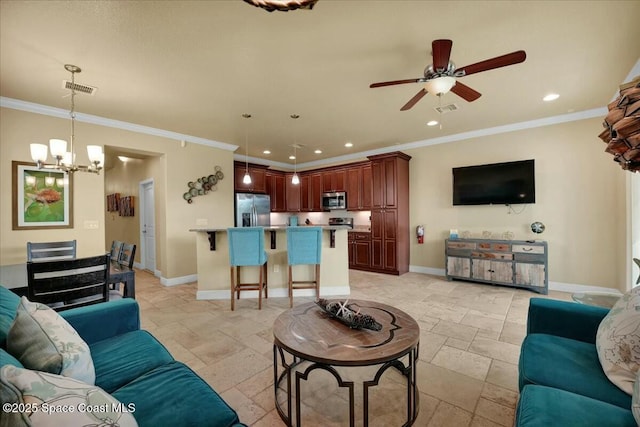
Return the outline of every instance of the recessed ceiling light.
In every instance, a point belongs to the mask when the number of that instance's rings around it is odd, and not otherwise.
[[[543,101],[550,102],[548,101],[553,101],[559,98],[560,95],[555,93],[551,93],[543,97]]]
[[[296,157],[292,155],[291,156],[290,154],[289,159],[292,160],[296,159]]]
[[[349,148],[353,147],[353,143],[349,142],[348,141],[345,145],[345,147]]]
[[[435,120],[430,120],[432,121],[427,122],[427,126],[434,126],[438,124],[439,122]]]
[[[268,154],[266,155],[271,154],[271,151],[269,150],[265,150],[264,149],[263,154]]]
[[[322,152],[322,150],[318,149],[317,149],[313,152],[316,154],[321,154]]]

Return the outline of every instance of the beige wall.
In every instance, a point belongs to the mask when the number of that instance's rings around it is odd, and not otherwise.
[[[549,242],[549,281],[555,282],[625,289],[625,173],[612,160],[611,156],[603,152],[605,145],[596,137],[602,128],[600,119],[585,120],[404,151],[413,157],[410,164],[411,228],[423,223],[426,229],[425,242],[422,246],[411,238],[411,266],[444,269],[444,239],[448,237],[449,229],[467,230],[477,237],[485,230],[500,234],[506,231],[514,232],[516,240],[541,239]],[[536,204],[514,205],[511,214],[507,206],[452,206],[452,167],[528,159],[536,160]],[[529,227],[533,221],[542,221],[546,226],[546,231],[540,235],[532,233]]]
[[[163,278],[170,280],[196,274],[196,254],[195,235],[187,230],[195,227],[197,218],[204,220],[209,224],[226,226],[233,223],[233,152],[190,143],[181,148],[180,141],[85,123],[76,122],[76,149],[79,164],[87,164],[86,144],[94,144],[111,147],[116,151],[118,147],[161,154],[158,158],[147,165],[146,178],[154,178],[156,214],[156,266]],[[105,174],[98,175],[78,173],[74,180],[74,228],[59,230],[11,231],[11,160],[30,161],[29,142],[45,142],[52,137],[68,139],[70,121],[1,107],[0,112],[0,190],[3,194],[0,209],[0,265],[26,262],[26,241],[41,241],[78,239],[78,256],[88,256],[104,252],[111,242],[106,237]],[[216,165],[220,165],[226,177],[218,185],[218,190],[207,195],[196,197],[191,205],[182,198],[188,182],[213,172]],[[98,229],[84,229],[84,221],[99,221]],[[138,211],[134,219],[139,222]],[[138,186],[128,182],[133,187]]]
[[[625,289],[625,223],[625,174],[603,150],[605,145],[596,137],[601,129],[601,119],[592,119],[403,151],[413,157],[410,164],[411,230],[420,223],[426,226],[425,245],[418,245],[412,237],[410,262],[413,268],[444,269],[444,241],[450,229],[467,230],[478,236],[485,229],[496,233],[512,231],[517,239],[541,238],[549,242],[549,279],[553,282]],[[145,178],[154,177],[156,212],[156,263],[163,279],[179,278],[197,274],[195,233],[189,233],[188,228],[225,227],[233,225],[233,152],[189,143],[184,148],[175,140],[77,122],[78,158],[81,163],[87,163],[85,147],[87,143],[147,151],[161,155],[149,163]],[[26,241],[78,239],[80,257],[103,252],[112,239],[106,239],[105,175],[77,174],[74,185],[74,229],[35,231],[11,231],[11,160],[29,161],[29,143],[56,137],[67,138],[70,125],[67,120],[2,108],[0,112],[0,190],[3,194],[0,209],[0,265],[24,262],[26,258]],[[536,203],[525,207],[522,213],[510,213],[505,206],[453,207],[451,203],[451,167],[536,158]],[[181,198],[189,182],[212,171],[216,164],[222,167],[226,178],[218,184],[218,191],[197,198],[189,205]],[[532,221],[542,221],[548,227],[543,235],[534,235],[528,227]],[[84,229],[84,221],[99,220],[98,230]],[[514,206],[515,211],[519,212],[524,206]]]
[[[105,248],[108,252],[111,246],[111,242],[115,240],[134,244],[138,247],[135,257],[136,264],[140,261],[140,217],[139,182],[149,178],[148,163],[156,159],[132,159],[126,162],[120,161],[115,155],[108,160],[112,161],[113,166],[109,166],[105,172],[105,195],[119,193],[121,197],[130,196],[134,196],[134,216],[128,217],[120,216],[117,211],[109,212],[105,213]]]

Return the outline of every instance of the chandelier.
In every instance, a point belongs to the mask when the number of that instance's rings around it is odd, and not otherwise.
[[[90,165],[84,166],[76,164],[76,158],[74,148],[75,118],[75,97],[76,93],[75,74],[81,72],[80,68],[74,65],[67,64],[63,67],[71,73],[71,106],[70,113],[71,123],[70,148],[67,152],[67,141],[60,139],[49,139],[49,147],[44,144],[35,143],[30,145],[31,157],[37,164],[38,169],[49,169],[62,171],[67,173],[71,173],[79,171],[99,174],[104,164],[104,154],[101,146],[95,145],[88,145],[87,149]],[[48,147],[52,155],[55,160],[55,164],[46,164],[48,154]]]

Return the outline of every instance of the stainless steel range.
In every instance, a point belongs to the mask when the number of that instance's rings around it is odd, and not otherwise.
[[[354,222],[353,218],[339,217],[328,218],[328,224],[331,226],[336,226],[340,225],[347,226],[353,229],[354,227]]]

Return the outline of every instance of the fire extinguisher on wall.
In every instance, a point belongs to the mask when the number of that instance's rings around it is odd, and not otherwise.
[[[424,226],[422,225],[418,225],[416,228],[416,234],[419,245],[424,243]]]

